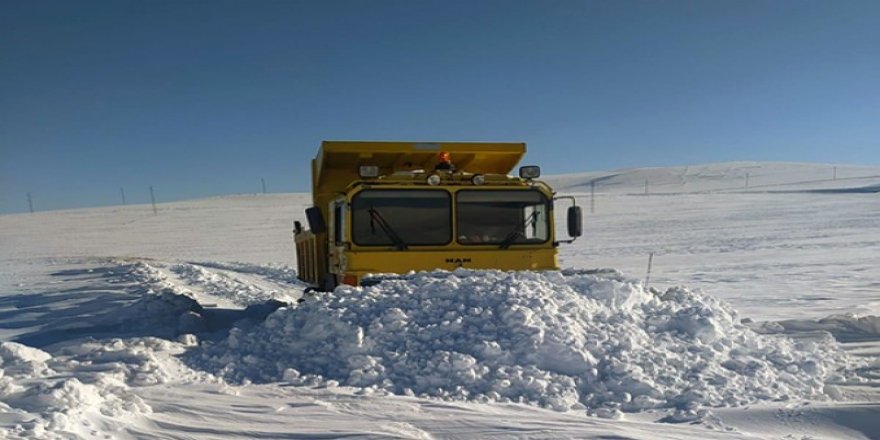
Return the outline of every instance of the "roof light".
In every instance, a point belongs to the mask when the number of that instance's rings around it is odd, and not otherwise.
[[[441,180],[440,176],[435,174],[431,174],[433,175],[428,176],[426,180],[429,185],[436,186],[436,185],[440,184]]]
[[[532,179],[540,177],[540,166],[524,166],[519,168],[519,176],[524,179]]]
[[[485,182],[485,176],[481,174],[476,174],[471,178],[471,182],[475,185],[483,185]]]
[[[438,162],[435,166],[435,170],[440,170],[448,172],[452,172],[455,168],[451,160],[451,154],[448,152],[441,152],[438,157]]]
[[[371,178],[379,176],[379,167],[375,165],[361,165],[359,168],[359,176],[362,178]]]

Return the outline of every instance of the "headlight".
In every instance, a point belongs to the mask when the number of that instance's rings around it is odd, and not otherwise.
[[[371,178],[379,176],[379,167],[375,165],[361,165],[359,168],[359,176],[362,178]]]

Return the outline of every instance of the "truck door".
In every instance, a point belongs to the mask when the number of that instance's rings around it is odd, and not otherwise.
[[[345,267],[345,253],[347,240],[346,233],[347,203],[345,198],[336,199],[331,205],[330,216],[330,224],[328,242],[329,272],[330,270],[333,286],[326,287],[334,288],[341,281]]]

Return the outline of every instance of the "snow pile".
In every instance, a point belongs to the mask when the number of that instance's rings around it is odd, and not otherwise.
[[[248,297],[251,304],[242,309],[231,309],[204,307],[192,296],[192,292],[173,283],[158,268],[142,263],[137,263],[127,268],[126,277],[146,287],[142,297],[114,313],[110,318],[101,323],[106,326],[119,327],[129,333],[174,339],[179,336],[198,334],[208,332],[223,331],[244,320],[261,322],[268,315],[288,303],[276,300],[269,294],[264,295],[260,301],[256,301],[254,296]],[[221,287],[213,286],[216,290]]]
[[[203,261],[195,263],[189,263],[190,266],[195,265],[210,269],[234,272],[234,273],[256,275],[264,279],[287,284],[300,284],[301,282],[297,277],[296,271],[292,267],[282,264],[272,263],[264,265],[260,265],[243,262],[227,262]]]
[[[170,270],[191,286],[198,286],[207,294],[215,297],[227,299],[236,304],[242,306],[258,304],[275,299],[280,299],[296,300],[277,288],[268,289],[229,275],[225,272],[232,272],[240,276],[253,274],[261,276],[265,280],[269,280],[282,283],[288,283],[297,282],[292,269],[288,268],[273,269],[239,263],[228,264],[210,263],[191,264],[185,263],[171,265]]]
[[[656,408],[673,408],[689,412],[700,406],[734,406],[762,400],[785,400],[797,398],[825,398],[826,383],[844,380],[849,361],[832,340],[794,341],[785,337],[760,335],[741,324],[733,311],[717,299],[676,287],[661,293],[646,290],[639,284],[618,278],[584,274],[543,273],[458,270],[454,272],[417,273],[366,288],[343,287],[293,308],[276,311],[263,324],[245,330],[233,329],[227,338],[190,355],[186,360],[236,381],[278,381],[337,383],[404,394],[479,401],[520,402],[561,410],[584,408],[602,416]]]
[[[193,299],[206,298],[213,301],[220,300],[222,306],[243,307],[262,304],[272,300],[295,302],[299,297],[304,286],[296,277],[295,271],[290,267],[276,264],[264,266],[245,263],[222,263],[218,262],[176,263],[171,264],[152,261],[147,262],[141,261],[124,265],[125,279],[135,284],[148,287],[147,293],[172,293],[185,296]]]
[[[117,358],[116,362],[92,362],[99,359],[57,359],[44,351],[13,342],[1,342],[0,347],[0,410],[11,428],[0,432],[2,438],[69,438],[87,434],[93,430],[90,426],[95,418],[117,419],[152,411],[140,398],[127,391],[128,387],[118,381],[112,370],[136,368],[131,364],[123,364],[123,358]]]
[[[45,364],[51,357],[49,354],[37,349],[20,344],[11,342],[0,343],[0,372],[0,380],[6,378],[44,376],[55,373]]]
[[[68,371],[85,381],[98,381],[105,384],[123,387],[148,386],[182,380],[188,375],[194,379],[196,375],[172,359],[174,353],[182,353],[185,349],[184,344],[153,337],[112,339],[65,346],[56,353],[54,363],[57,369]]]
[[[204,308],[193,298],[188,290],[181,289],[168,280],[166,276],[156,268],[142,262],[139,262],[125,266],[124,279],[145,288],[143,295],[139,298],[100,322],[104,326],[119,327],[127,333],[156,336],[170,339],[182,334],[187,334],[205,331],[207,327],[204,318]]]
[[[202,317],[204,310],[195,300],[172,289],[167,288],[157,292],[150,292],[118,312],[112,319],[128,331],[168,338],[181,334],[201,331],[205,328]]]

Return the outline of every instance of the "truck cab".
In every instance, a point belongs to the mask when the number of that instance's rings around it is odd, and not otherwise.
[[[312,162],[313,206],[307,209],[308,231],[297,222],[294,230],[299,278],[319,290],[331,290],[339,284],[360,285],[372,275],[460,268],[514,270],[557,270],[557,241],[554,220],[554,193],[546,183],[539,181],[539,167],[521,167],[519,176],[508,175],[526,152],[524,143],[325,142]],[[564,197],[572,202],[567,215],[570,241],[581,235],[581,212],[572,197]]]

